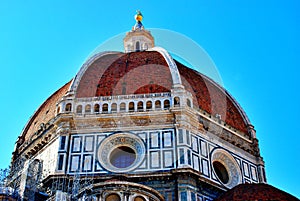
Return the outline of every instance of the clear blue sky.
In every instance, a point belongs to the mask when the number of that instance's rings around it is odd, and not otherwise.
[[[300,133],[298,129],[299,124],[300,106],[299,84],[300,52],[300,1],[296,0],[278,1],[238,0],[211,0],[167,1],[149,0],[131,1],[53,0],[49,1],[17,0],[8,1],[0,0],[0,60],[1,70],[0,89],[1,93],[0,160],[0,169],[8,166],[15,141],[29,118],[42,102],[56,90],[74,76],[87,56],[100,44],[111,37],[130,30],[134,23],[133,17],[135,10],[140,9],[144,16],[143,22],[146,28],[161,28],[175,31],[185,35],[200,44],[208,53],[216,64],[226,89],[234,96],[245,110],[256,129],[262,155],[266,163],[267,178],[269,183],[300,198],[300,176],[299,172],[300,162]]]

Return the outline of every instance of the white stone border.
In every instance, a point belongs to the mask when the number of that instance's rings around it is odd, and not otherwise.
[[[211,163],[212,171],[216,176],[221,184],[230,189],[239,184],[242,182],[242,176],[240,168],[236,161],[230,153],[225,150],[220,148],[216,148],[216,149],[212,151],[211,156]],[[213,164],[216,160],[217,161],[221,163],[225,167],[228,172],[229,180],[227,183],[223,183],[218,177],[214,169]]]

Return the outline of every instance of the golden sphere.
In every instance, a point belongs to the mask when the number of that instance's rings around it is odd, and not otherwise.
[[[135,18],[137,21],[142,21],[143,17],[141,16],[143,15],[137,14],[136,13]]]

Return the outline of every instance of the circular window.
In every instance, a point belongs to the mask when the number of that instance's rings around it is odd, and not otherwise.
[[[145,147],[144,143],[141,138],[133,134],[124,134],[118,133],[109,136],[102,141],[98,148],[97,158],[103,168],[109,171],[114,172],[127,172],[132,170],[136,168],[140,165],[143,160],[145,156]]]
[[[110,194],[110,195],[106,197],[105,201],[120,201],[121,200],[119,195],[115,194]]]
[[[134,198],[134,201],[146,201],[144,197],[140,196],[138,196]]]
[[[224,150],[220,148],[217,148],[212,152],[211,157],[211,163],[213,172],[215,176],[219,181],[222,184],[228,188],[232,188],[240,183],[241,183],[241,175],[240,168],[236,161],[231,154]]]
[[[214,161],[213,163],[213,167],[217,175],[217,176],[221,181],[221,182],[225,184],[228,183],[229,179],[228,171],[227,170],[223,164],[218,161]]]
[[[126,168],[132,165],[136,159],[136,155],[135,151],[131,148],[126,146],[122,146],[115,148],[111,153],[109,157],[110,159],[110,163],[117,168]]]

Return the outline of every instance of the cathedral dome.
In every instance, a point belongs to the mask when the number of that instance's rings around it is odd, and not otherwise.
[[[146,94],[170,92],[176,84],[180,84],[192,94],[194,103],[194,107],[214,117],[218,117],[228,125],[237,130],[244,133],[248,133],[247,129],[249,122],[244,112],[239,105],[227,91],[211,79],[197,71],[188,67],[173,59],[169,54],[163,55],[166,51],[158,48],[146,51],[125,53],[117,52],[111,52],[104,54],[96,55],[86,62],[86,63],[77,75],[71,88],[77,98],[107,96],[114,96],[136,94]],[[174,82],[173,77],[180,77]],[[174,65],[177,70],[172,70]]]
[[[222,87],[211,79],[197,71],[182,64],[171,57],[165,49],[155,47],[146,51],[128,52],[129,53],[116,52],[105,52],[99,53],[91,57],[82,67],[73,80],[63,86],[46,100],[35,113],[29,121],[20,137],[20,142],[27,140],[27,144],[32,140],[49,125],[49,121],[54,119],[59,113],[66,111],[76,111],[76,108],[67,108],[67,105],[55,109],[62,99],[66,100],[71,93],[76,99],[122,96],[126,95],[147,94],[170,93],[175,88],[179,86],[185,88],[190,94],[193,107],[215,121],[221,122],[224,127],[231,129],[247,138],[252,138],[250,131],[252,127],[245,113],[233,97]]]
[[[91,200],[149,200],[160,201],[183,200],[212,200],[225,191],[243,183],[265,183],[264,163],[260,155],[254,128],[250,123],[245,113],[236,100],[221,86],[205,75],[179,62],[165,49],[154,45],[154,39],[149,31],[145,30],[142,22],[143,16],[138,12],[136,25],[124,38],[124,52],[110,51],[96,53],[85,62],[73,79],[56,91],[40,106],[27,123],[17,141],[12,160],[12,174],[11,185],[20,187],[20,196],[35,196],[34,191],[45,192],[52,199],[57,198],[86,200],[86,195]],[[31,186],[34,182],[37,186]],[[27,175],[23,176],[24,171]]]

